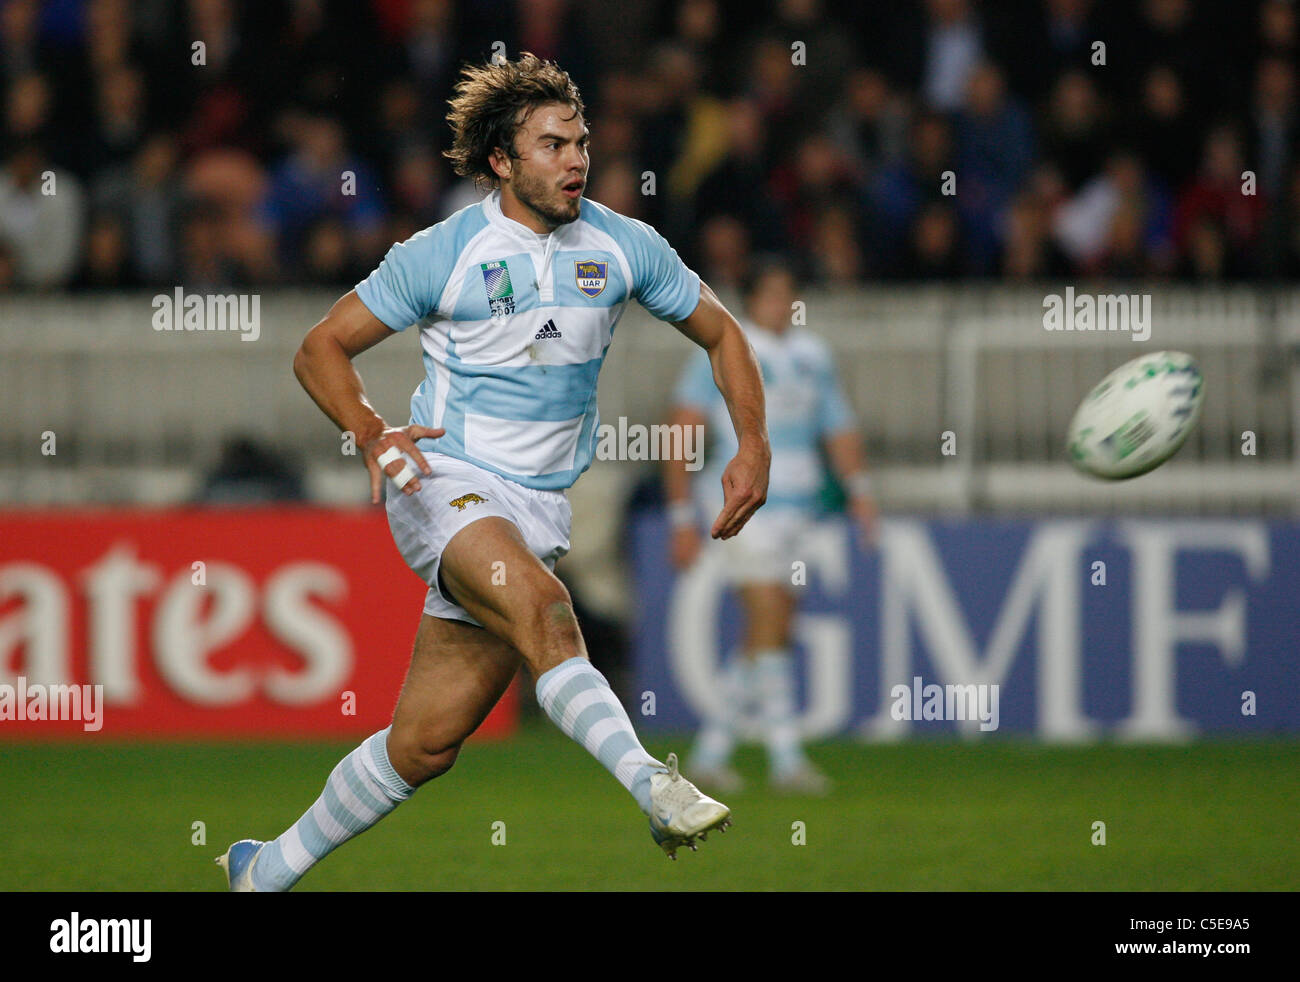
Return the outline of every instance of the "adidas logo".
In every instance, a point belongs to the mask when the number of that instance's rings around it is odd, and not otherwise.
[[[563,336],[556,326],[553,320],[548,320],[538,332],[535,336],[535,340],[546,339],[558,339]]]

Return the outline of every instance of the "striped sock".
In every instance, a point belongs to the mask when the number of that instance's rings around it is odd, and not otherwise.
[[[539,703],[553,722],[568,736],[583,746],[631,792],[644,813],[649,814],[652,806],[650,798],[650,778],[653,773],[666,771],[665,766],[647,753],[636,736],[628,716],[602,674],[584,657],[576,656],[541,674],[537,681],[536,692]]]
[[[312,866],[339,845],[374,825],[411,795],[414,789],[397,774],[388,758],[385,744],[391,726],[368,738],[333,769],[322,794],[305,814],[281,836],[261,850],[253,871],[253,885],[257,892],[276,892],[289,890]]]
[[[762,724],[772,769],[776,775],[786,775],[807,765],[807,761],[800,744],[795,705],[793,659],[786,650],[775,649],[757,653],[755,657],[755,671]]]
[[[693,750],[691,767],[701,770],[714,770],[728,763],[736,743],[738,720],[746,711],[752,686],[753,665],[751,660],[740,653],[733,653],[719,676],[719,693],[721,708],[717,715],[706,718]]]

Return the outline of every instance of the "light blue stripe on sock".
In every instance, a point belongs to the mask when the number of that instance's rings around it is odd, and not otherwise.
[[[360,825],[364,825],[365,821],[348,810],[339,796],[335,783],[332,779],[326,786],[322,795],[326,809],[332,818],[346,829],[353,831]]]
[[[597,759],[611,771],[626,753],[637,748],[638,744],[636,740],[627,733],[619,731],[610,734],[601,744],[596,753]]]
[[[550,702],[551,711],[556,718],[563,716],[569,704],[576,696],[593,688],[593,683],[590,673],[582,672],[562,685]]]
[[[259,892],[275,892],[289,889],[297,879],[297,875],[285,862],[278,841],[273,841],[265,846],[259,854],[252,875],[254,889]]]
[[[327,854],[335,845],[324,833],[320,828],[314,816],[308,812],[300,821],[298,826],[300,840],[308,853],[318,860]]]
[[[582,664],[589,664],[588,660],[580,656],[574,656],[542,674],[537,680],[535,690],[540,703],[543,699],[543,694],[549,685],[554,681],[556,677],[573,671]],[[578,672],[577,677],[582,678],[586,673]]]
[[[339,762],[331,773],[318,801],[323,803],[326,813],[349,834],[340,841],[334,841],[324,831],[310,809],[294,824],[303,848],[315,861],[321,859],[344,841],[369,828],[409,796],[412,790],[392,768],[386,752],[387,730],[373,735]],[[253,872],[254,888],[261,892],[288,890],[302,877],[285,862],[281,844],[278,838],[262,849]],[[339,792],[344,786],[375,816],[354,814],[345,804]],[[382,801],[372,789],[376,785],[382,790]],[[367,768],[367,756],[378,775]]]
[[[595,703],[583,710],[574,721],[572,738],[585,746],[586,736],[591,727],[601,720],[617,716],[610,706],[604,703]]]
[[[393,802],[385,800],[381,801],[365,786],[361,762],[358,755],[355,751],[346,758],[341,769],[343,778],[348,787],[364,806],[381,815],[385,814],[393,808]],[[368,822],[369,816],[357,816]]]

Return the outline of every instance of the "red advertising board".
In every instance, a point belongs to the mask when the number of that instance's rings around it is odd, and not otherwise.
[[[59,736],[204,737],[360,736],[387,726],[407,667],[426,588],[400,559],[381,510],[278,506],[229,509],[58,511],[0,514],[0,739]],[[518,709],[514,685],[477,733],[497,737],[513,730]],[[68,714],[72,686],[80,687],[87,697],[77,719],[30,718]],[[100,726],[87,721],[94,696],[88,686],[102,686]],[[62,713],[55,710],[55,691],[63,693]]]

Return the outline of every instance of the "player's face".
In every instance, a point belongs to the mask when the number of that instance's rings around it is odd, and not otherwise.
[[[518,157],[510,160],[509,174],[502,177],[503,209],[507,206],[507,197],[512,196],[523,207],[524,215],[514,217],[538,231],[546,231],[578,219],[589,165],[587,128],[581,116],[575,114],[571,106],[559,103],[548,103],[537,108],[517,133],[515,147]]]
[[[795,289],[793,278],[786,272],[779,270],[770,270],[762,276],[748,300],[747,311],[754,321],[769,330],[781,333],[790,325]]]

